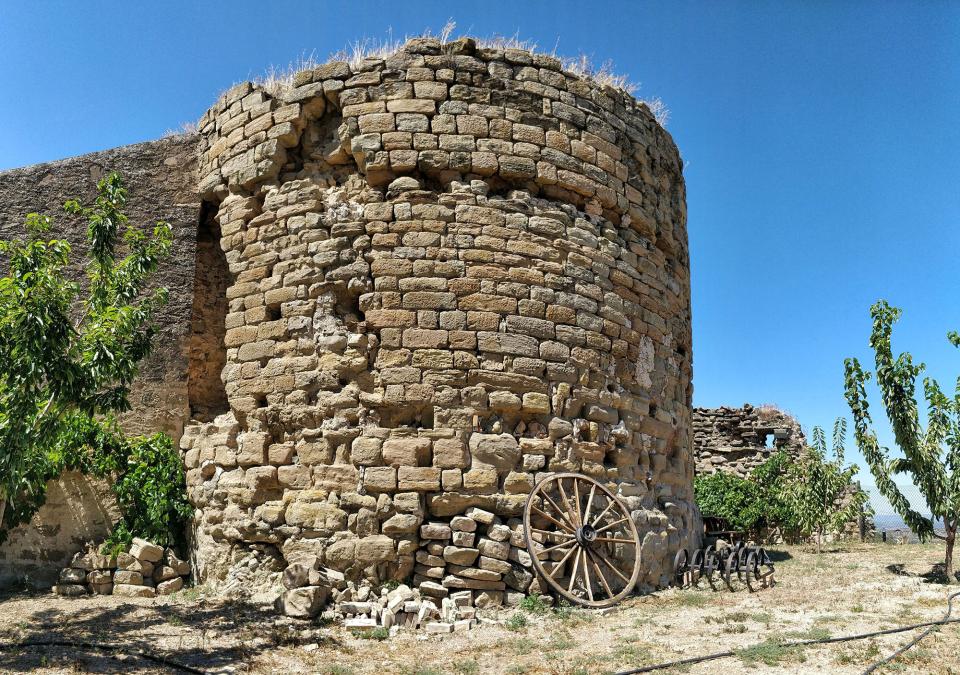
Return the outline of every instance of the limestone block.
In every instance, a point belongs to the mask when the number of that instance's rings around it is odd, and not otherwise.
[[[322,586],[307,586],[288,590],[278,597],[274,605],[277,612],[294,618],[311,619],[318,615],[326,603],[329,596],[329,588]]]
[[[521,452],[516,439],[508,434],[494,434],[472,433],[469,440],[470,452],[474,462],[478,462],[496,469],[500,472],[508,472],[516,467],[521,457]]]
[[[397,469],[393,467],[367,467],[364,472],[363,481],[364,488],[373,492],[387,492],[397,490]]]
[[[130,555],[139,560],[154,563],[161,562],[163,555],[163,548],[157,545],[140,538],[134,536],[130,551]]]
[[[383,462],[389,466],[400,467],[408,467],[429,466],[430,462],[432,444],[429,438],[392,438],[385,441],[382,447]]]
[[[285,518],[287,524],[321,532],[332,533],[345,529],[347,522],[347,516],[346,512],[327,502],[294,501],[287,506]]]
[[[392,536],[402,534],[407,534],[416,533],[420,525],[421,518],[411,514],[401,513],[397,513],[382,523],[381,529],[384,534]]]
[[[118,585],[142,585],[144,581],[142,573],[124,570],[118,570],[114,576],[114,582]]]
[[[430,491],[440,490],[441,469],[433,467],[422,467],[400,466],[398,470],[398,489],[403,490]]]
[[[479,550],[474,548],[463,548],[455,546],[446,546],[443,552],[443,560],[449,563],[466,566],[472,565],[476,560],[479,555]]]
[[[178,576],[158,583],[156,587],[156,595],[170,595],[181,590],[184,586],[184,582],[183,578]]]
[[[75,584],[57,584],[52,587],[53,594],[66,597],[79,597],[87,594],[87,588],[85,585]]]
[[[452,531],[448,524],[439,522],[430,522],[422,525],[420,529],[420,536],[422,539],[441,540],[445,540],[450,538]]]
[[[381,535],[372,535],[374,536],[365,537],[357,541],[355,551],[355,557],[358,562],[363,564],[378,563],[393,560],[395,556],[395,545],[393,540],[389,537]]]
[[[129,597],[152,598],[156,596],[156,589],[152,587],[139,585],[134,585],[122,583],[115,583],[113,587],[113,595],[118,596]]]
[[[384,442],[380,439],[371,437],[361,436],[353,440],[351,448],[351,458],[354,463],[361,466],[373,466],[378,465],[381,461],[381,448]]]
[[[458,438],[438,438],[433,443],[433,465],[445,469],[465,469],[469,464],[470,460],[470,456],[464,443]]]

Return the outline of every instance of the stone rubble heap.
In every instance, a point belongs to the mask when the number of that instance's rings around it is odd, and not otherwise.
[[[529,593],[543,592],[531,571],[532,561],[526,549],[521,521],[517,517],[504,522],[492,512],[472,507],[447,521],[430,521],[419,526],[419,536],[422,543],[416,554],[412,588],[405,584],[379,594],[367,583],[355,584],[338,571],[322,567],[317,558],[289,565],[281,579],[287,590],[277,599],[275,606],[278,612],[294,618],[314,618],[322,613],[327,620],[343,620],[346,627],[359,629],[419,627],[431,632],[450,632],[471,629],[477,610],[506,605],[515,606]],[[329,600],[331,607],[323,611]]]
[[[190,563],[179,558],[172,549],[162,547],[140,538],[134,538],[129,551],[118,555],[99,554],[93,546],[86,553],[78,552],[68,567],[63,568],[59,576],[59,583],[51,589],[55,595],[75,597],[91,594],[150,598],[159,595],[169,595],[182,589],[191,574]]]

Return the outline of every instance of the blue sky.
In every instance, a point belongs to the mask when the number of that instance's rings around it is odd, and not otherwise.
[[[226,87],[312,53],[321,59],[352,41],[439,30],[452,17],[460,33],[521,35],[546,51],[607,61],[640,85],[639,97],[661,97],[672,112],[668,126],[686,162],[693,292],[695,404],[775,403],[797,415],[807,428],[846,413],[842,384],[842,358],[855,354],[868,362],[869,304],[882,297],[906,311],[894,334],[896,348],[910,350],[948,388],[960,372],[960,358],[944,337],[948,330],[959,329],[957,257],[960,239],[960,4],[889,2],[556,2],[389,2],[19,3],[3,0],[0,21],[0,170],[155,138],[198,117]]]

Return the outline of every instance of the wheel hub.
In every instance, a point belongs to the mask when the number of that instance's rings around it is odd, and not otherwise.
[[[590,547],[597,537],[596,530],[589,523],[577,528],[575,533],[576,539],[579,544],[584,547]]]

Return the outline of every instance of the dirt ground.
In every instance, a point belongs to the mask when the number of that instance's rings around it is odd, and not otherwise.
[[[942,618],[948,593],[960,588],[931,582],[927,577],[942,554],[942,545],[848,544],[818,555],[805,547],[774,548],[778,586],[752,594],[746,591],[671,590],[634,598],[605,614],[568,608],[538,612],[536,608],[500,611],[497,623],[486,623],[469,632],[440,637],[408,632],[384,641],[352,634],[343,628],[278,619],[267,606],[207,598],[202,589],[191,589],[165,599],[145,600],[108,597],[64,599],[45,594],[17,594],[0,599],[0,672],[75,673],[80,672],[163,673],[176,671],[145,659],[137,651],[147,651],[210,673],[317,673],[325,675],[376,674],[434,675],[607,673],[729,649],[738,650],[736,656],[660,673],[856,673],[906,643],[915,632],[824,646],[788,649],[777,642],[853,634]],[[960,623],[945,626],[880,673],[960,673]],[[85,642],[80,646],[21,646],[26,642]],[[124,653],[97,650],[93,644],[122,645]]]

